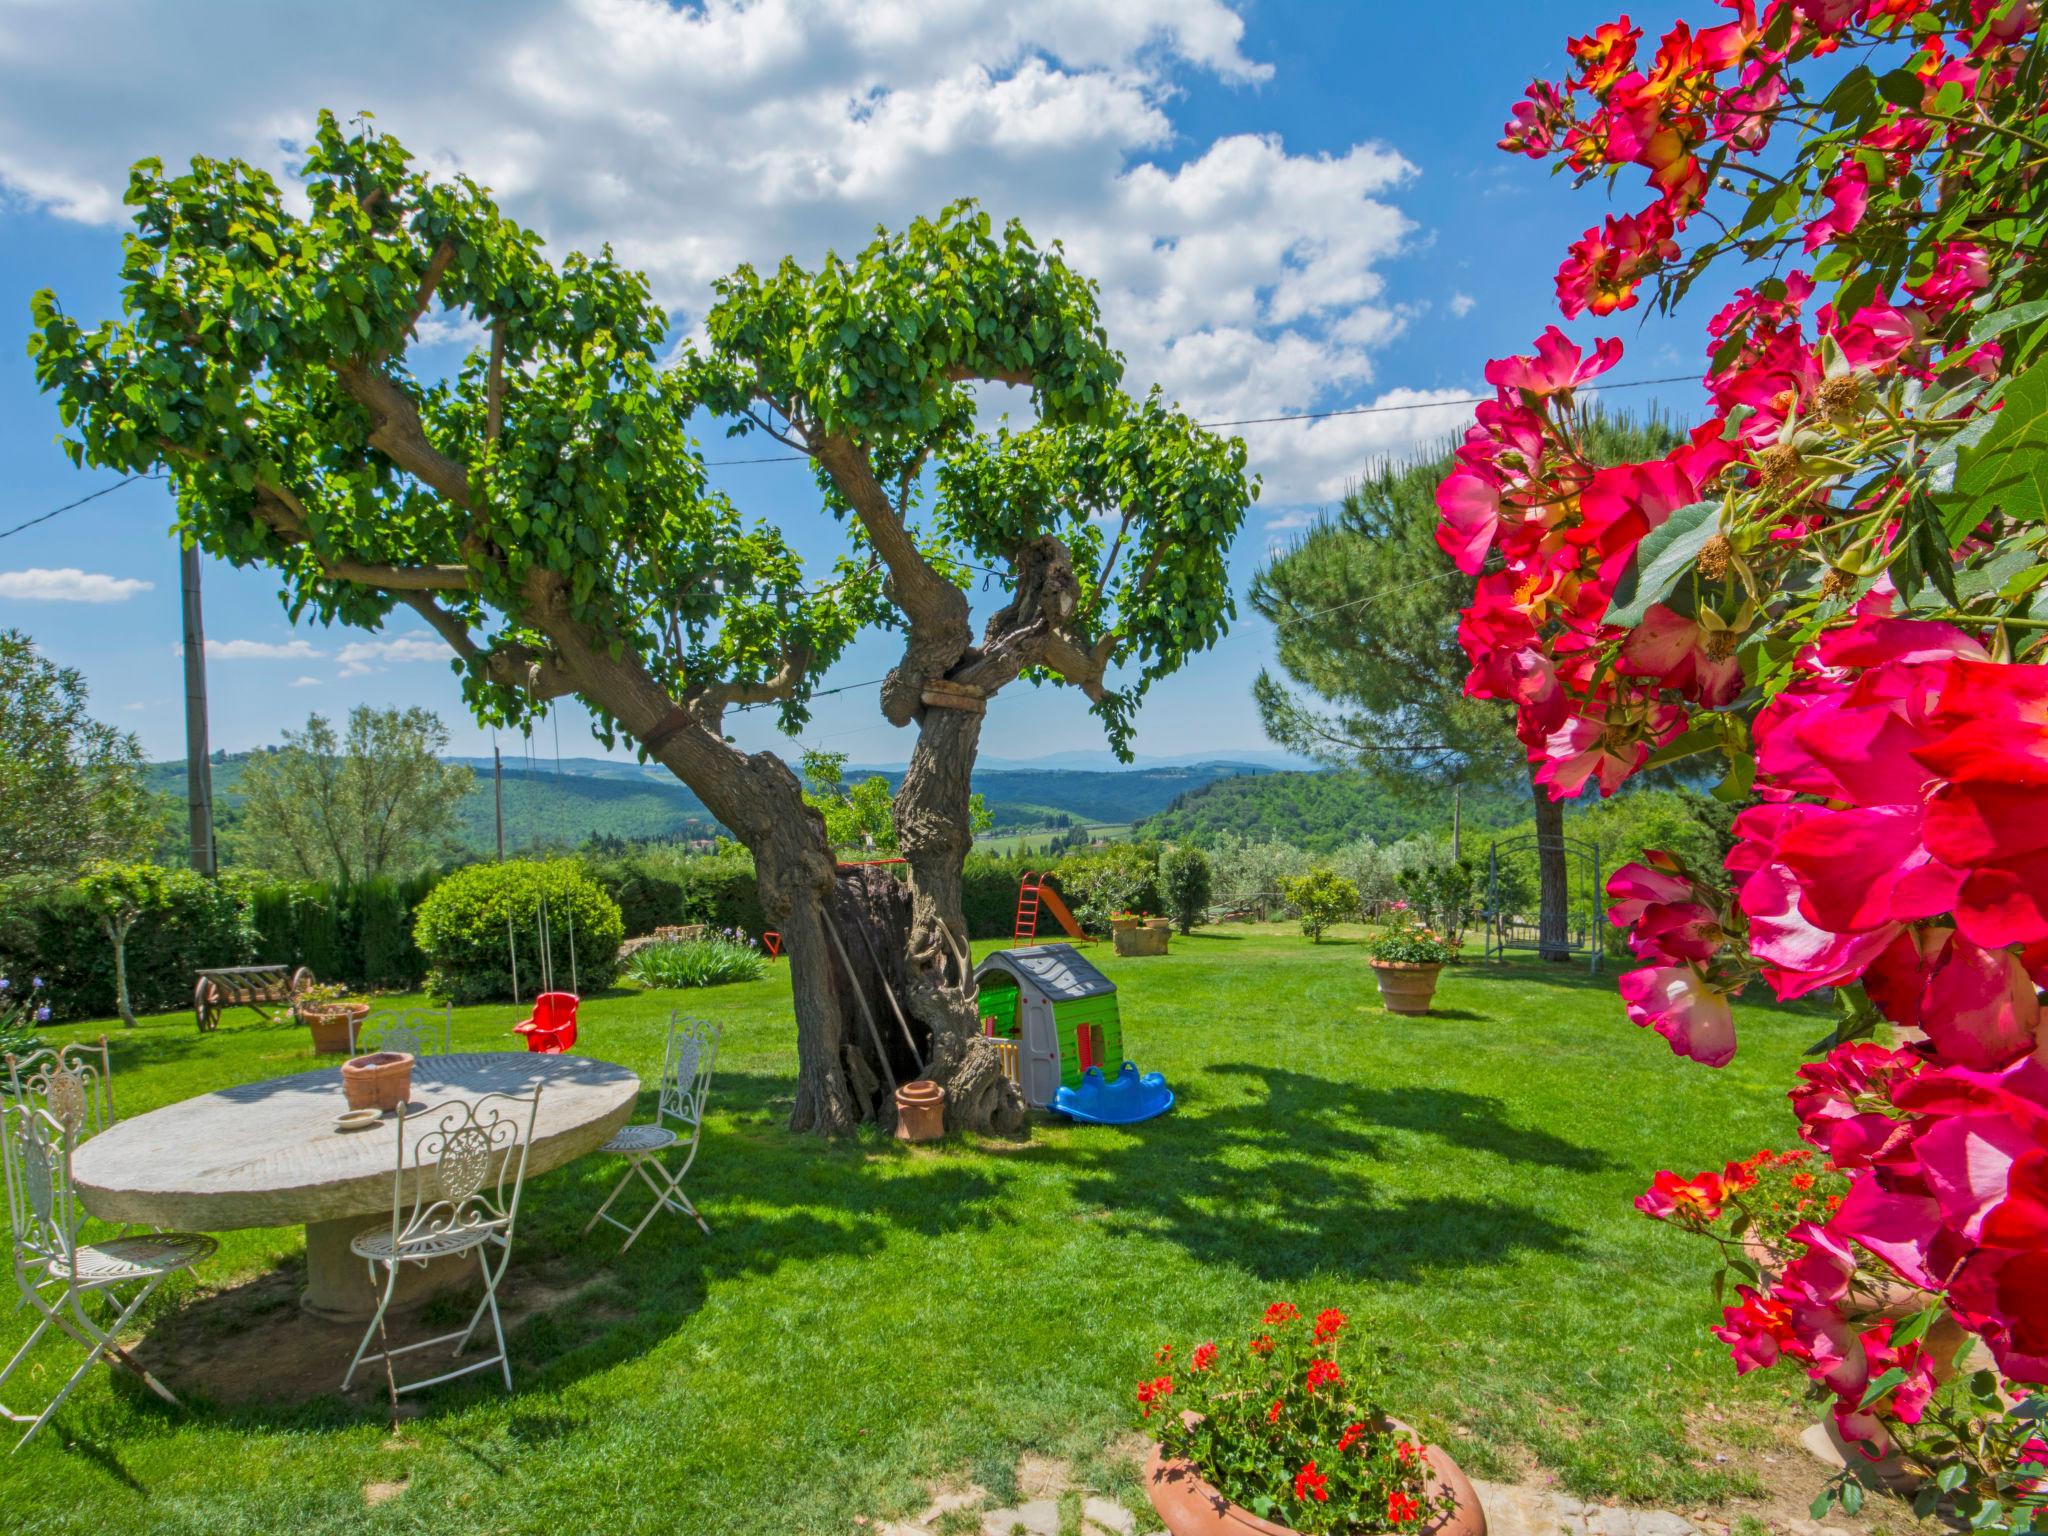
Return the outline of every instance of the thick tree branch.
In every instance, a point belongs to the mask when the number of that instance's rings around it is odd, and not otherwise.
[[[686,703],[690,710],[708,725],[717,726],[727,708],[738,705],[759,705],[787,699],[794,694],[809,667],[811,658],[808,650],[801,648],[788,652],[775,676],[759,683],[706,683],[693,686],[686,692]]]
[[[505,391],[504,363],[505,351],[505,322],[501,319],[493,325],[492,346],[487,384],[486,441],[494,445],[501,434]]]
[[[464,619],[442,607],[429,594],[413,591],[397,592],[398,599],[419,613],[465,661],[481,661],[490,680],[540,701],[577,693],[577,684],[566,667],[523,646],[510,644],[478,645]]]
[[[987,381],[1022,387],[1033,387],[1037,381],[1034,373],[1028,369],[993,370],[965,364],[955,364],[947,369],[945,377],[953,382]]]
[[[407,337],[413,336],[418,323],[425,315],[439,286],[457,254],[452,242],[444,240],[434,251],[416,292],[413,312],[406,328]]]
[[[399,384],[374,365],[357,359],[340,364],[336,375],[344,390],[372,417],[373,426],[369,442],[400,468],[465,510],[471,508],[467,467],[436,449],[429,440],[414,403]]]
[[[398,566],[327,557],[316,549],[312,552],[327,575],[338,581],[396,591],[465,591],[472,585],[472,573],[463,565]],[[255,506],[256,515],[287,544],[311,547],[310,518],[299,499],[283,487],[259,481]]]

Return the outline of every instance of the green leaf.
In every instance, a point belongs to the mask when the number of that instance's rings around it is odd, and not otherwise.
[[[1694,563],[1702,546],[1719,528],[1721,504],[1716,501],[1701,501],[1679,508],[1640,541],[1616,587],[1614,598],[1604,619],[1607,623],[1631,626],[1640,623],[1648,607],[1665,597]]]
[[[1810,1516],[1816,1520],[1824,1519],[1833,1506],[1835,1499],[1835,1490],[1831,1487],[1824,1490],[1814,1498],[1809,1507]]]
[[[1993,338],[2013,328],[2048,314],[2048,298],[2017,304],[1982,316],[1971,329],[1970,338],[1972,342],[1982,342]]]
[[[1967,1469],[1959,1463],[1953,1463],[1942,1468],[1935,1478],[1935,1485],[1942,1492],[1952,1492],[1964,1482],[1967,1476]]]
[[[1908,1375],[1902,1367],[1892,1367],[1869,1383],[1858,1405],[1859,1410],[1868,1408],[1906,1380]]]
[[[1998,512],[2023,521],[2048,522],[2048,367],[2036,367],[2016,377],[2007,388],[1994,425],[1979,442],[1959,454],[1953,493],[1971,508],[1970,526]]]
[[[1840,1491],[1840,1503],[1845,1513],[1853,1515],[1859,1511],[1864,1501],[1864,1490],[1860,1482],[1850,1481],[1844,1484]]]

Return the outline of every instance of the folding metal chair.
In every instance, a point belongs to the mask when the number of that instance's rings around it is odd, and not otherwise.
[[[427,1009],[373,1011],[353,1028],[352,1054],[379,1052],[403,1052],[418,1057],[448,1054],[452,1033],[452,1004],[439,1014]]]
[[[584,1228],[586,1236],[601,1219],[629,1233],[620,1251],[625,1252],[662,1209],[693,1218],[707,1236],[711,1229],[681,1189],[681,1181],[692,1165],[700,1144],[702,1121],[720,1036],[719,1026],[703,1020],[684,1020],[672,1012],[655,1122],[624,1127],[598,1150],[626,1158],[628,1165],[615,1187]],[[636,1174],[651,1189],[656,1201],[633,1227],[610,1214],[611,1207]],[[662,1157],[680,1147],[684,1153],[680,1167],[669,1169]]]
[[[497,1300],[497,1288],[507,1268],[541,1089],[537,1084],[530,1094],[487,1094],[474,1101],[456,1101],[411,1113],[398,1109],[391,1226],[362,1233],[352,1240],[351,1249],[369,1264],[373,1285],[382,1275],[383,1295],[341,1385],[345,1392],[365,1360],[382,1361],[395,1420],[399,1396],[498,1364],[508,1391],[512,1391],[512,1378]],[[484,1296],[464,1329],[392,1348],[385,1322],[401,1265],[449,1259],[475,1252],[484,1284]],[[454,1341],[451,1358],[459,1357],[488,1314],[497,1352],[425,1380],[398,1384],[392,1364],[394,1357]],[[373,1336],[382,1346],[374,1355],[368,1352]]]
[[[47,1111],[20,1098],[0,1106],[0,1158],[7,1186],[15,1283],[23,1302],[40,1316],[31,1333],[0,1373],[0,1389],[53,1326],[86,1349],[85,1357],[47,1406],[34,1415],[0,1404],[0,1416],[30,1426],[13,1449],[26,1445],[67,1399],[95,1362],[103,1357],[136,1373],[154,1393],[176,1406],[176,1396],[116,1343],[119,1334],[170,1275],[191,1267],[216,1252],[216,1240],[204,1235],[172,1232],[133,1234],[89,1244],[77,1241],[84,1218],[76,1203],[71,1173],[72,1138],[62,1121]],[[103,1326],[88,1313],[83,1300],[97,1292],[111,1302],[112,1320]]]
[[[37,1104],[61,1123],[74,1143],[87,1139],[112,1124],[110,1054],[106,1035],[94,1042],[77,1041],[58,1047],[42,1047],[21,1056],[5,1055],[7,1099]]]

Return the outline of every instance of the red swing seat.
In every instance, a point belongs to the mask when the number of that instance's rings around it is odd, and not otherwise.
[[[562,1054],[574,1045],[577,1035],[577,1012],[579,997],[571,992],[546,992],[535,996],[532,1016],[512,1027],[512,1032],[524,1035],[529,1053]]]

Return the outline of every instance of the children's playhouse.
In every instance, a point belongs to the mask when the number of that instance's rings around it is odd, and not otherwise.
[[[1158,1073],[1141,1074],[1126,1060],[1115,985],[1070,944],[1056,943],[993,952],[976,969],[979,1012],[990,1034],[1016,1043],[1019,1086],[1031,1107],[1051,1109],[1081,1120],[1122,1123],[1150,1118],[1172,1108],[1173,1096]]]

